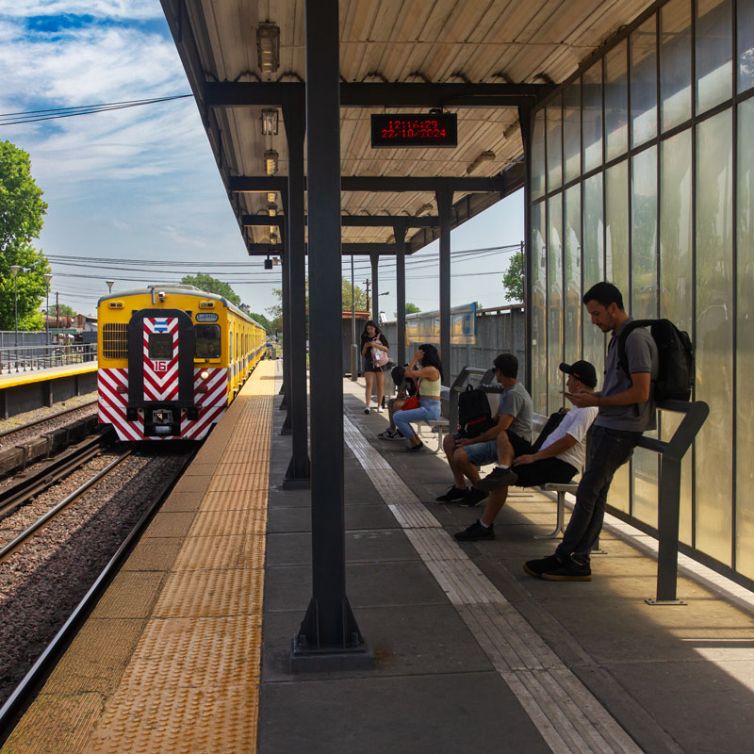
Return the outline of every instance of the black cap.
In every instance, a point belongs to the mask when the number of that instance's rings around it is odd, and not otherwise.
[[[597,377],[595,368],[590,362],[583,360],[579,360],[570,365],[566,363],[561,363],[559,368],[562,372],[572,375],[589,387],[594,388],[597,384]]]

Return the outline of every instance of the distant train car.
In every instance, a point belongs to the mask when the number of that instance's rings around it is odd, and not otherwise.
[[[112,425],[121,441],[166,440],[201,440],[222,415],[259,360],[265,355],[266,334],[264,329],[224,298],[192,287],[173,284],[115,293],[101,298],[98,303],[98,399],[100,423]]]

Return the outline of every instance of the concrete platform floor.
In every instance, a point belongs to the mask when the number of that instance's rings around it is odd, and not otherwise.
[[[602,545],[607,554],[595,557],[591,583],[556,583],[534,580],[522,571],[523,561],[551,553],[553,542],[532,539],[554,525],[555,503],[540,494],[516,490],[498,520],[496,540],[458,546],[450,536],[473,521],[480,512],[433,502],[451,481],[444,459],[437,453],[405,454],[402,443],[381,441],[375,436],[386,427],[386,414],[363,415],[363,385],[345,381],[347,590],[357,621],[377,660],[372,672],[291,674],[288,669],[289,645],[310,600],[310,517],[306,492],[270,491],[259,743],[262,752],[499,752],[574,751],[749,752],[754,735],[754,625],[750,595],[741,594],[738,605],[684,575],[678,585],[683,607],[651,607],[643,601],[655,593],[656,563],[646,552],[646,536],[636,545],[625,540],[623,523],[603,532]],[[273,434],[273,463],[279,480],[289,460],[289,440],[277,434],[284,412],[277,412]],[[413,503],[421,522],[401,526],[401,503]]]

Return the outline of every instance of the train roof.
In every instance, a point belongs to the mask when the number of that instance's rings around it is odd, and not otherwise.
[[[149,295],[154,291],[200,297],[206,299],[212,299],[220,302],[228,309],[253,324],[262,327],[260,323],[253,319],[245,312],[221,295],[202,290],[194,286],[172,283],[156,284],[142,288],[120,291],[103,296],[98,299],[97,306],[108,300],[140,295]]]

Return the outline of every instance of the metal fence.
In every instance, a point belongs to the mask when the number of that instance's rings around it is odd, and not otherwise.
[[[465,366],[487,369],[491,367],[494,359],[499,353],[508,352],[515,354],[519,361],[519,381],[526,383],[525,313],[521,307],[505,310],[482,310],[476,314],[476,342],[472,344],[462,344],[452,345],[449,363],[443,358],[446,373],[443,382],[448,385],[452,383]],[[391,354],[396,353],[396,323],[391,322],[382,324],[383,331],[391,346]],[[411,344],[407,346],[407,358],[410,358],[412,346],[417,344]]]
[[[23,343],[19,333],[19,346],[8,345],[7,333],[0,333],[6,337],[0,340],[0,374],[20,373],[45,369],[92,361],[96,360],[96,344],[46,344],[42,333],[43,342],[29,343]],[[39,335],[36,333],[23,333],[27,336]],[[32,338],[23,338],[28,341]]]

